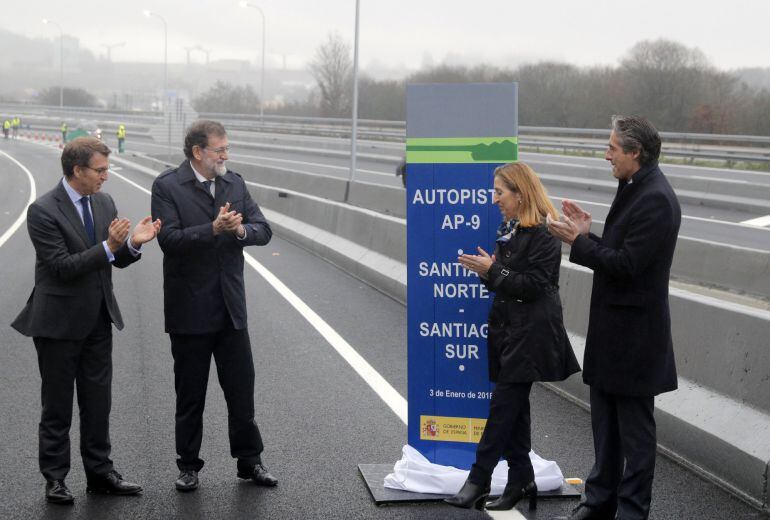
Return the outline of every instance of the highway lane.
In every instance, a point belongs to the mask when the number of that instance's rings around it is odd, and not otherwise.
[[[203,457],[207,462],[199,491],[183,496],[174,491],[173,402],[172,361],[162,323],[161,255],[156,243],[147,244],[142,261],[115,274],[116,291],[127,325],[124,331],[115,333],[112,431],[114,459],[120,471],[146,486],[143,496],[126,498],[86,496],[82,470],[73,449],[73,469],[68,480],[77,498],[73,509],[49,507],[42,498],[43,484],[36,466],[36,426],[39,410],[39,379],[31,340],[21,337],[7,326],[26,300],[33,282],[33,250],[23,227],[0,248],[2,304],[0,308],[0,385],[4,421],[0,441],[0,477],[5,495],[0,505],[1,518],[205,518],[485,518],[482,513],[455,510],[441,504],[431,504],[375,508],[355,470],[357,463],[394,462],[407,435],[404,424],[304,318],[252,269],[246,269],[249,317],[257,378],[257,416],[266,442],[265,462],[281,481],[277,489],[261,489],[237,481],[227,446],[225,405],[213,371],[206,412]],[[406,308],[322,260],[277,237],[267,246],[247,251],[280,279],[369,362],[401,396],[406,397],[405,336]],[[586,477],[592,454],[588,414],[554,394],[538,386],[533,393],[533,435],[535,451],[559,462],[566,476]],[[762,518],[759,513],[677,465],[661,457],[656,473],[653,519],[739,519]],[[18,142],[11,154],[32,171],[40,194],[58,181],[58,150]],[[116,200],[121,214],[135,221],[149,211],[149,196],[114,174],[104,187]],[[8,162],[0,160],[0,174],[23,201],[29,188]],[[530,518],[547,518],[574,505],[572,501],[542,502],[535,516],[523,511]],[[118,173],[147,190],[152,177],[124,168]],[[78,442],[76,425],[73,429],[73,447]]]
[[[764,227],[740,224],[758,216],[738,208],[719,208],[682,201],[683,218],[681,236],[770,252],[770,221]],[[285,168],[310,174],[320,174],[348,178],[349,166],[347,159],[314,155],[310,152],[303,154],[296,152],[242,150],[235,147],[231,155],[232,159],[244,163]],[[590,175],[594,179],[599,178],[606,182],[612,182],[609,165],[605,160],[580,157],[522,153],[522,160],[526,161],[538,172],[545,175]],[[550,195],[558,207],[562,199],[570,198],[584,205],[597,221],[604,221],[614,194],[604,191],[555,183],[545,179]],[[691,176],[698,174],[709,176],[742,175],[744,181],[752,180],[759,184],[770,183],[770,175],[766,172],[738,172],[730,170],[672,165],[663,165],[663,169],[667,174]],[[400,180],[394,174],[391,165],[361,159],[357,179],[387,186],[400,186]],[[152,143],[137,142],[131,146],[146,153],[156,153],[164,147]]]

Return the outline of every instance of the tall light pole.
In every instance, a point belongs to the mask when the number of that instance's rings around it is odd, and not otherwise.
[[[111,50],[114,48],[125,46],[125,42],[119,42],[121,43],[109,44],[101,44],[101,46],[106,48],[107,50],[107,56],[108,62],[111,62]]]
[[[163,86],[162,107],[168,119],[167,123],[168,127],[167,138],[167,159],[170,163],[171,157],[171,111],[168,106],[167,72],[168,66],[167,52],[168,36],[167,24],[165,19],[158,14],[149,10],[144,10],[143,13],[146,17],[156,17],[162,21],[164,28],[164,73]]]
[[[345,192],[344,202],[348,201],[350,185],[353,180],[356,169],[357,128],[358,106],[358,71],[359,39],[359,26],[360,0],[356,0],[355,19],[354,53],[353,64],[353,88],[352,111],[351,137],[350,168],[350,172],[348,181]]]
[[[196,45],[196,49],[204,53],[206,57],[206,65],[209,65],[210,55],[211,51],[212,50],[203,48],[201,45]]]
[[[164,28],[164,74],[163,87],[162,106],[165,111],[167,103],[167,71],[168,67],[167,52],[168,35],[167,26],[166,20],[160,15],[152,11],[148,10],[144,10],[143,13],[146,17],[155,17],[161,20],[163,24]]]
[[[49,19],[43,19],[42,23],[47,25],[49,24],[53,25],[59,29],[60,33],[60,97],[60,107],[63,107],[63,30],[59,24]]]
[[[197,50],[197,47],[194,47],[190,46],[188,47],[184,47],[184,48],[186,51],[186,57],[187,65],[189,66],[191,62],[190,55],[191,55],[191,51],[196,50]]]
[[[261,124],[264,124],[264,104],[265,100],[264,95],[265,65],[265,53],[266,27],[265,16],[262,9],[246,0],[242,0],[239,5],[244,8],[251,8],[255,9],[260,13],[262,21],[262,44],[261,67],[260,96],[260,120]]]

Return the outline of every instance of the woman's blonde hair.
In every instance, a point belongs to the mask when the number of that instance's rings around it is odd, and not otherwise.
[[[494,176],[502,179],[509,189],[521,195],[521,204],[519,210],[518,218],[521,227],[532,227],[545,223],[546,215],[550,214],[552,219],[557,220],[559,216],[558,212],[550,200],[545,188],[531,167],[521,161],[498,166],[494,172]]]

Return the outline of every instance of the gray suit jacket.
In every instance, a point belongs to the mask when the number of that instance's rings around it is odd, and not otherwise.
[[[140,256],[134,257],[125,243],[114,255],[116,260],[110,264],[101,242],[107,239],[109,224],[117,215],[116,205],[108,194],[99,192],[90,197],[97,243],[90,247],[82,220],[60,181],[55,188],[38,199],[27,210],[28,231],[36,252],[35,285],[25,307],[14,321],[12,327],[26,336],[71,340],[82,340],[92,331],[104,303],[111,319],[119,330],[123,327],[122,317],[113,293],[111,271],[112,265],[122,268],[138,260]]]

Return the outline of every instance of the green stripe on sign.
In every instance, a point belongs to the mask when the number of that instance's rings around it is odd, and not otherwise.
[[[518,155],[518,137],[473,137],[471,138],[408,138],[406,142],[407,163],[496,163],[517,161]]]

